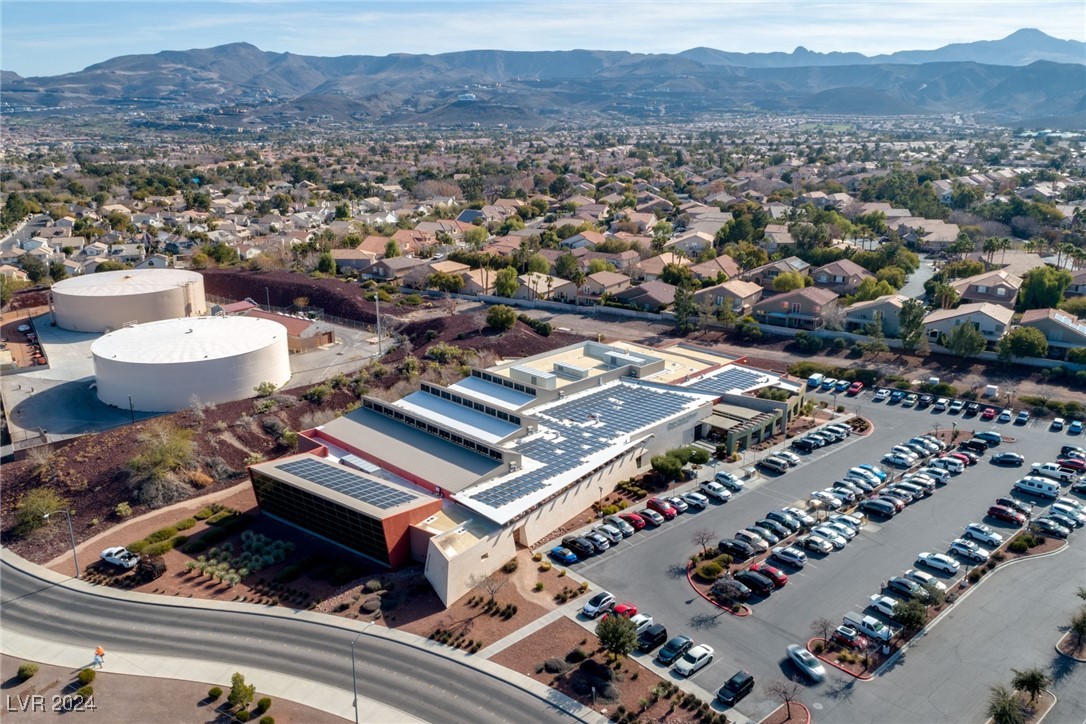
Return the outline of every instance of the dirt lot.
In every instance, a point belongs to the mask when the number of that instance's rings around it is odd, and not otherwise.
[[[23,661],[0,655],[0,675],[6,703],[3,718],[5,722],[37,722],[48,715],[122,724],[156,721],[160,722],[225,723],[237,721],[224,711],[225,694],[215,703],[207,699],[209,686],[201,683],[111,674],[107,669],[97,671],[93,684],[95,710],[53,712],[54,696],[60,696],[58,703],[63,703],[63,696],[74,694],[79,685],[72,686],[78,671],[40,664],[38,674],[23,683],[15,674]],[[345,721],[328,713],[275,697],[274,693],[258,692],[255,701],[266,695],[274,701],[267,713],[279,724],[336,724]],[[46,712],[20,711],[20,700],[28,710],[31,695],[43,695]],[[229,681],[219,685],[225,692],[229,690]]]

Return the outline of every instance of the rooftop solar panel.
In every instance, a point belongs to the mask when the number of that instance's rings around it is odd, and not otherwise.
[[[414,500],[418,497],[412,493],[376,481],[340,467],[309,458],[302,458],[274,466],[279,470],[350,497],[383,510],[392,508]]]

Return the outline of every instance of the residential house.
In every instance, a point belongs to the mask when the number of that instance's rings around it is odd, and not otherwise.
[[[762,245],[768,253],[772,254],[781,251],[791,250],[795,248],[796,242],[788,230],[787,226],[782,224],[769,224],[765,227]]]
[[[765,299],[753,305],[752,312],[755,319],[764,324],[800,329],[812,330],[822,328],[836,316],[838,295],[831,290],[812,287],[806,287]]]
[[[556,276],[534,272],[529,272],[518,277],[518,287],[512,298],[532,301],[537,300],[552,300],[568,302],[575,302],[577,295],[577,289],[574,283]]]
[[[601,271],[587,276],[580,290],[579,302],[590,303],[596,301],[604,294],[615,294],[631,286],[631,279],[627,275],[615,272]]]
[[[593,260],[600,259],[612,265],[616,271],[631,276],[636,266],[640,261],[640,256],[638,252],[634,250],[627,250],[622,252],[612,253],[594,252],[596,251],[587,252],[578,258],[583,269],[587,270]]]
[[[958,293],[962,302],[989,302],[1013,308],[1015,304],[1018,292],[1023,282],[1022,278],[1003,270],[997,270],[954,281],[950,284]]]
[[[936,251],[945,249],[956,241],[960,233],[959,225],[947,223],[936,219],[925,219],[913,217],[907,217],[892,220],[897,224],[897,231],[905,241],[923,250]]]
[[[435,237],[426,234],[416,229],[400,229],[395,232],[391,238],[397,242],[402,254],[413,254],[417,253],[422,249],[431,245],[436,241]]]
[[[1009,330],[1013,316],[1013,309],[992,303],[982,302],[962,305],[955,309],[937,310],[930,313],[924,318],[924,325],[929,341],[939,343],[959,325],[969,323],[979,330],[991,347],[998,343]]]
[[[495,282],[497,274],[497,270],[485,268],[464,270],[460,275],[464,282],[461,292],[465,294],[492,295],[495,290]]]
[[[815,286],[832,290],[841,295],[853,294],[864,280],[876,277],[867,270],[849,259],[840,259],[812,270],[810,274],[814,281]]]
[[[403,256],[382,259],[376,262],[366,270],[367,275],[387,281],[394,280],[401,280],[415,268],[428,264],[428,260]]]
[[[1086,269],[1072,272],[1072,282],[1066,290],[1065,297],[1078,296],[1086,296]]]
[[[657,312],[674,303],[676,287],[658,280],[644,282],[638,286],[631,286],[615,294],[611,298],[615,301],[630,305],[649,312]]]
[[[900,336],[900,314],[903,303],[908,297],[898,294],[892,294],[879,297],[872,300],[854,303],[845,309],[845,321],[846,331],[857,333],[865,333],[869,326],[874,323],[880,323],[883,335],[887,337],[896,338]]]
[[[339,270],[350,269],[361,271],[367,269],[378,260],[379,256],[375,253],[358,248],[338,248],[331,251],[332,256]]]
[[[789,272],[797,272],[804,276],[809,276],[810,264],[797,257],[793,256],[763,265],[744,272],[740,275],[742,279],[755,282],[767,290],[771,289],[773,280],[781,274]]]
[[[713,245],[714,235],[703,231],[689,231],[681,235],[674,237],[665,244],[665,249],[676,251],[680,251],[690,257],[696,257],[703,251],[709,248]]]
[[[1030,310],[1023,313],[1019,326],[1036,328],[1044,334],[1049,346],[1049,357],[1055,359],[1066,359],[1069,349],[1086,348],[1086,324],[1064,311],[1049,308]]]
[[[695,279],[701,282],[708,280],[718,280],[723,273],[725,281],[737,278],[741,272],[739,265],[731,256],[720,254],[712,259],[689,266]]]
[[[643,213],[627,209],[617,212],[615,216],[610,223],[609,229],[612,233],[620,231],[628,231],[633,230],[640,234],[650,233],[659,221],[653,213]]]
[[[599,232],[589,231],[584,231],[562,240],[559,244],[560,248],[569,249],[587,248],[590,250],[603,243],[606,239],[605,235]]]
[[[1,276],[13,281],[28,281],[28,275],[22,270],[9,264],[0,264],[0,276]]]
[[[692,261],[686,257],[670,252],[666,252],[662,254],[643,260],[636,265],[636,275],[645,281],[653,281],[661,274],[666,266],[670,264],[675,264],[681,266],[692,266]]]
[[[694,297],[699,306],[705,304],[715,307],[723,307],[729,309],[739,316],[743,316],[750,313],[754,305],[762,299],[763,288],[757,284],[739,279],[732,279],[723,283],[702,289],[695,293]]]
[[[157,253],[148,256],[134,266],[135,269],[159,269],[172,267],[172,261],[170,257],[164,254]]]
[[[429,277],[436,273],[443,273],[456,276],[460,276],[464,272],[470,270],[470,265],[447,260],[437,260],[412,269],[405,277],[405,284],[417,288],[424,288]]]

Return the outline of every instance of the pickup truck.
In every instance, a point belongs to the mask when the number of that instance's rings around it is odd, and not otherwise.
[[[1065,467],[1053,462],[1046,463],[1033,463],[1031,467],[1034,473],[1057,480],[1061,482],[1068,482],[1074,480],[1078,474],[1075,470]]]

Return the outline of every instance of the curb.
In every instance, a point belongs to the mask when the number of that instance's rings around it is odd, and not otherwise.
[[[1058,654],[1064,657],[1080,663],[1086,663],[1086,658],[1081,658],[1062,652],[1058,645],[1073,634],[1068,630],[1057,642],[1055,648]]]
[[[808,707],[798,701],[793,701],[789,704],[783,704],[779,706],[758,722],[758,724],[767,720],[775,714],[779,709],[788,707],[787,711],[790,713],[790,705],[796,706],[802,709],[805,715],[805,718],[802,724],[810,724],[812,719],[812,715]]]
[[[729,607],[723,606],[702,592],[693,584],[691,571],[692,571],[693,564],[688,561],[686,574],[688,582],[693,590],[701,597],[708,602],[716,607],[729,613],[734,616],[741,617],[751,616],[752,612],[751,608],[746,603],[740,603],[741,608],[740,612],[735,612]]]
[[[873,677],[872,673],[858,674],[854,673],[841,665],[817,653],[812,650],[812,643],[818,641],[829,644],[826,640],[817,637],[809,640],[806,646],[808,651],[825,663],[826,663],[860,681],[870,681]]]
[[[897,659],[907,651],[914,641],[918,641],[925,636],[947,615],[951,612],[973,592],[979,588],[985,581],[990,579],[996,572],[1020,562],[1034,560],[1059,554],[1068,549],[1068,543],[1065,539],[1062,546],[1055,550],[1033,556],[1020,557],[1002,563],[980,579],[977,583],[971,584],[964,593],[957,598],[954,603],[948,606],[937,616],[922,628],[907,641],[877,669],[873,672],[873,676],[881,676],[887,668],[896,663]]]

